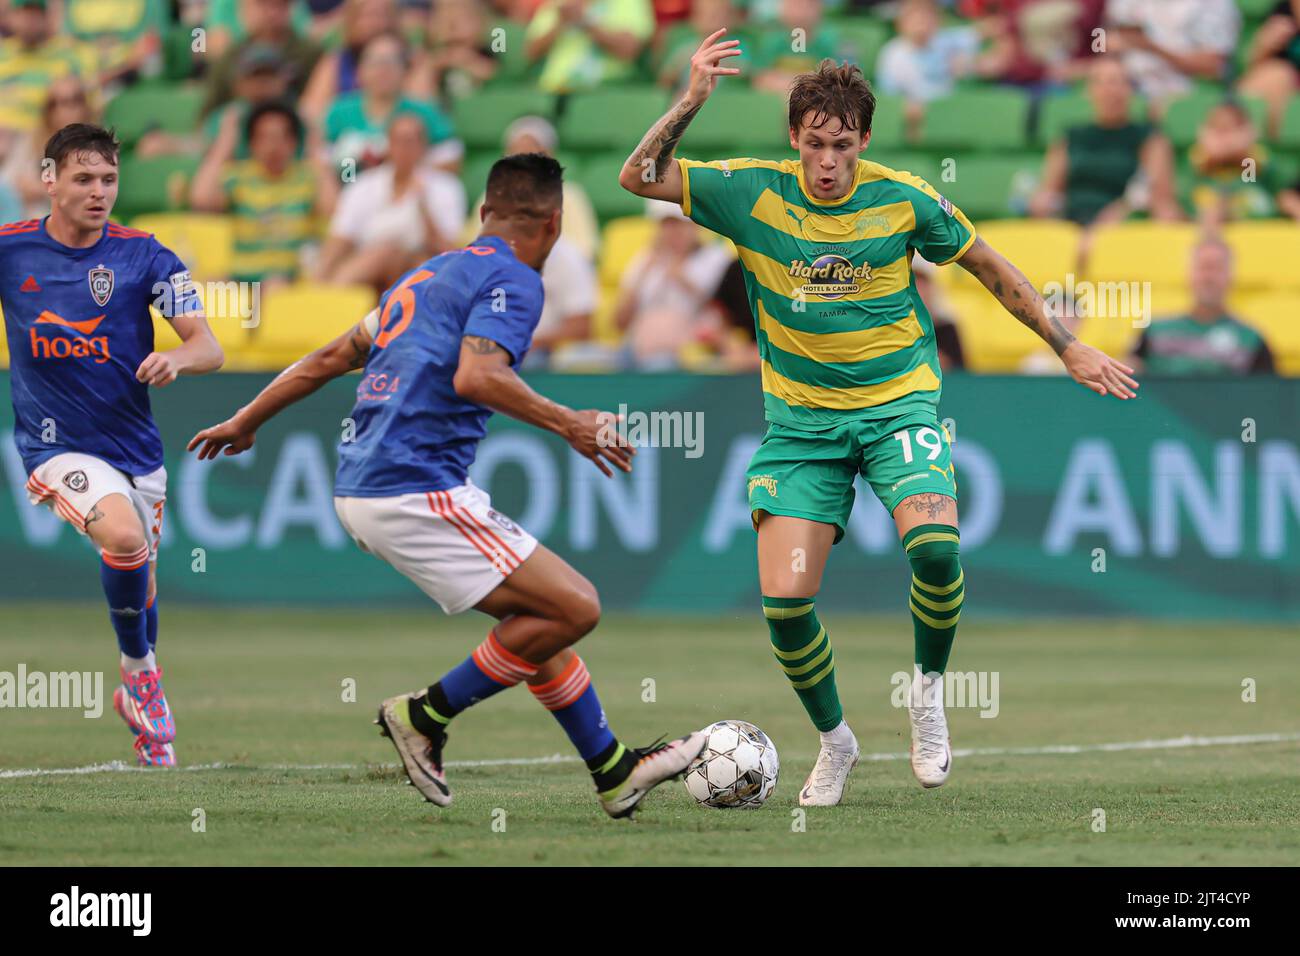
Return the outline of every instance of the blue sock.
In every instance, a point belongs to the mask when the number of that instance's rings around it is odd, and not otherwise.
[[[115,555],[104,552],[101,563],[101,581],[110,611],[110,619],[116,633],[120,650],[124,655],[134,658],[145,658],[150,649],[147,633],[147,621],[145,607],[149,576],[147,548],[135,555]]]
[[[157,596],[155,595],[153,601],[149,603],[146,609],[146,634],[149,647],[151,651],[156,649],[158,630],[158,617]]]
[[[550,710],[561,725],[584,761],[590,761],[608,750],[618,742],[610,730],[603,710],[585,665],[576,654],[559,676],[542,685],[530,686],[530,690],[545,707]]]
[[[519,683],[536,673],[537,667],[514,654],[503,646],[493,630],[473,653],[413,701],[410,711],[413,726],[422,733],[432,736],[464,709]]]

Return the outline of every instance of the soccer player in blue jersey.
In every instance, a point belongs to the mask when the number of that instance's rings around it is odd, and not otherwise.
[[[604,472],[630,471],[632,450],[611,433],[610,420],[595,410],[575,411],[536,394],[515,372],[530,346],[544,297],[539,272],[561,229],[562,174],[557,162],[538,153],[499,159],[489,174],[480,236],[466,248],[438,255],[407,274],[383,295],[378,308],[347,333],[286,369],[230,420],[199,432],[188,445],[205,460],[251,448],[258,428],[280,410],[350,370],[364,367],[353,412],[357,438],[340,444],[334,503],[341,523],[361,548],[399,569],[452,615],[474,607],[498,622],[471,655],[424,691],[392,697],[381,704],[378,722],[400,755],[410,780],[429,801],[444,807],[452,802],[442,760],[449,722],[468,707],[523,681],[560,723],[591,772],[602,808],[613,818],[629,817],[652,787],[681,773],[704,746],[701,732],[642,749],[626,747],[612,734],[586,668],[571,646],[596,627],[601,607],[592,584],[508,517],[493,509],[488,495],[469,481],[468,472],[493,410],[555,433]]]
[[[134,734],[138,761],[145,766],[175,766],[175,724],[163,690],[155,649],[158,627],[155,569],[166,491],[162,441],[150,410],[149,387],[165,387],[182,374],[198,374],[219,368],[223,359],[185,265],[151,235],[108,222],[118,190],[118,145],[111,131],[75,123],[56,132],[45,146],[44,176],[52,207],[48,217],[0,226],[0,296],[8,338],[16,443],[28,477],[27,489],[33,503],[48,506],[90,540],[101,555],[100,577],[120,651],[122,685],[115,690],[114,707]],[[155,351],[151,303],[170,321],[183,343],[168,351]]]

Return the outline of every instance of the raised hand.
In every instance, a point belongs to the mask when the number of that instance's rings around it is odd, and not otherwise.
[[[727,32],[725,27],[716,31],[704,40],[691,59],[687,98],[695,104],[702,104],[714,90],[719,76],[738,75],[742,72],[738,68],[721,66],[721,62],[726,58],[741,55],[739,39],[719,40]]]

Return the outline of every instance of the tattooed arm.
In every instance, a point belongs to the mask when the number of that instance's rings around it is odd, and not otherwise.
[[[970,248],[957,262],[984,285],[1015,318],[1038,335],[1056,352],[1075,381],[1102,395],[1111,394],[1122,399],[1134,398],[1139,385],[1131,376],[1134,370],[1090,346],[1078,341],[1051,311],[1036,288],[1016,267],[981,239],[977,238]]]
[[[226,455],[238,454],[253,446],[257,428],[289,405],[313,393],[329,381],[350,371],[361,368],[367,360],[377,324],[378,314],[376,309],[349,331],[286,368],[251,401],[225,422],[200,431],[190,440],[186,450],[191,452],[202,445],[197,456],[201,459],[214,459],[224,450]]]
[[[680,168],[674,160],[673,153],[687,128],[713,91],[720,76],[739,74],[741,70],[718,65],[725,58],[740,55],[739,40],[719,40],[726,32],[724,27],[706,38],[691,59],[690,78],[686,93],[649,131],[625,163],[619,178],[620,186],[640,196],[681,203],[683,199],[683,186]]]
[[[466,335],[461,339],[461,352],[452,387],[464,399],[561,436],[578,452],[595,463],[606,476],[613,475],[605,461],[624,471],[631,471],[631,456],[636,452],[619,437],[615,416],[593,410],[576,411],[540,395],[519,377],[512,367],[510,353],[494,340],[480,336]]]

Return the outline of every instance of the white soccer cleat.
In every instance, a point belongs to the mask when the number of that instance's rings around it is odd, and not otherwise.
[[[639,748],[632,750],[639,758],[628,777],[615,787],[598,795],[601,806],[610,817],[620,819],[631,817],[642,801],[654,787],[685,772],[707,743],[707,735],[698,731],[666,743],[656,743],[647,748]]]
[[[833,806],[841,803],[850,773],[857,764],[860,756],[860,750],[855,739],[851,750],[836,749],[823,744],[813,769],[799,795],[799,805],[804,806]]]
[[[410,781],[428,802],[444,807],[451,805],[452,797],[442,766],[442,750],[447,738],[445,733],[437,740],[432,740],[419,732],[411,725],[409,714],[410,703],[415,694],[403,694],[386,700],[381,704],[376,722],[380,727],[382,735],[390,739],[402,760],[404,768]]]
[[[924,676],[914,666],[914,677],[909,697],[909,713],[912,731],[910,761],[915,776],[924,788],[940,787],[948,778],[952,764],[950,740],[943,704],[943,675],[933,679]]]

